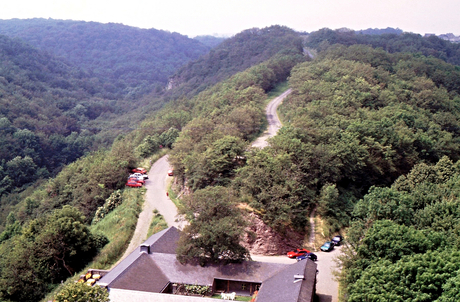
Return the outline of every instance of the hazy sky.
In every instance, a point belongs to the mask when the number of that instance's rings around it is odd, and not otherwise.
[[[233,35],[243,30],[255,27],[263,28],[272,25],[285,25],[295,30],[311,32],[326,27],[333,29],[345,27],[356,30],[362,29],[391,27],[422,34],[431,33],[439,34],[448,33],[460,34],[460,0],[336,0],[209,0],[46,0],[0,0],[0,19],[24,18],[48,18],[120,23],[136,27],[161,29],[179,33],[193,37],[197,35]]]

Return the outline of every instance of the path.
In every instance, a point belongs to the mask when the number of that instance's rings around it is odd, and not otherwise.
[[[317,286],[316,290],[319,302],[338,302],[338,289],[339,285],[332,272],[337,269],[334,258],[340,253],[340,247],[337,247],[336,249],[328,253],[320,251],[316,253],[318,257],[317,266],[318,271],[317,280]],[[268,146],[267,139],[276,135],[282,125],[277,114],[277,109],[286,96],[290,94],[293,90],[289,89],[273,100],[267,106],[266,111],[268,126],[267,130],[256,140],[252,144],[253,147],[263,148]],[[289,258],[283,255],[284,256],[252,256],[252,259],[258,261],[284,263],[292,263],[296,261]],[[311,232],[309,239],[310,245],[314,247],[315,237],[315,208],[311,214],[309,219]]]
[[[145,198],[142,211],[139,215],[135,231],[129,245],[124,254],[119,261],[114,266],[126,257],[138,247],[146,240],[149,227],[154,215],[153,213],[154,209],[157,209],[169,226],[174,226],[182,230],[182,224],[176,220],[177,213],[177,209],[175,206],[166,194],[166,190],[170,177],[166,175],[170,167],[166,155],[156,161],[148,173],[149,177],[146,181],[145,185],[146,189]]]
[[[156,208],[163,216],[169,226],[175,226],[182,230],[182,225],[176,221],[177,211],[175,206],[166,194],[167,185],[170,178],[166,175],[169,169],[169,165],[166,155],[153,164],[149,174],[149,178],[145,185],[147,190],[143,210],[140,214],[134,235],[127,250],[121,259],[123,259],[138,247],[146,238],[148,229],[153,216],[153,210]],[[320,302],[338,302],[338,284],[333,275],[332,271],[336,269],[334,258],[340,253],[340,247],[328,253],[320,252],[316,253],[318,257],[317,266],[318,271],[316,291]],[[262,136],[253,142],[252,146],[262,148],[268,145],[267,138],[274,136],[281,127],[281,123],[276,112],[278,107],[287,95],[291,94],[291,88],[279,96],[271,101],[266,109],[267,120],[269,126]],[[253,260],[258,261],[284,263],[292,263],[296,261],[290,258],[284,256],[252,256]],[[310,218],[312,234],[309,238],[310,242],[314,241],[314,211]]]
[[[278,107],[284,99],[286,97],[293,91],[289,88],[279,96],[275,98],[267,105],[266,110],[266,114],[268,125],[267,130],[251,144],[254,147],[263,148],[268,146],[267,139],[276,135],[278,131],[282,125],[279,119],[277,112]]]

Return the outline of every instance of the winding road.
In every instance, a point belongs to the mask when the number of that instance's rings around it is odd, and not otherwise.
[[[164,218],[168,226],[174,226],[181,230],[184,222],[179,219],[177,209],[174,204],[166,194],[168,183],[171,179],[171,177],[167,176],[167,171],[171,168],[167,160],[168,156],[166,155],[161,158],[153,164],[148,174],[149,178],[147,179],[145,184],[146,192],[142,211],[139,216],[135,231],[128,247],[124,254],[118,263],[132,252],[146,240],[149,227],[154,216],[153,212],[156,208]]]
[[[276,135],[278,131],[282,125],[279,119],[277,112],[278,107],[284,99],[286,97],[293,91],[289,88],[279,96],[275,98],[267,105],[266,110],[266,114],[268,125],[267,130],[252,143],[253,147],[263,148],[268,146],[267,139]]]
[[[139,216],[137,226],[129,246],[121,259],[123,259],[138,247],[146,239],[149,226],[153,218],[153,210],[157,209],[169,226],[176,226],[179,230],[183,228],[184,221],[178,219],[178,214],[177,209],[166,193],[168,182],[172,179],[167,176],[167,172],[170,168],[167,154],[155,162],[149,172],[149,178],[146,182],[145,187],[147,188],[143,209]],[[332,272],[336,269],[334,259],[340,251],[340,246],[334,250],[328,253],[319,252],[317,264],[318,274],[316,291],[320,302],[338,302],[338,284],[334,277]],[[268,124],[267,130],[256,140],[252,144],[253,147],[263,148],[268,146],[267,139],[276,135],[282,125],[277,114],[277,108],[288,94],[293,90],[289,89],[273,100],[266,106],[266,112]],[[295,260],[291,259],[284,256],[252,256],[253,260],[266,262],[289,263],[295,262]],[[313,223],[312,227],[314,230],[314,222],[312,218]]]

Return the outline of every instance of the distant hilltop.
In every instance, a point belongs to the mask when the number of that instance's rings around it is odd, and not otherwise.
[[[355,31],[357,33],[371,35],[391,34],[395,34],[399,35],[404,33],[404,31],[398,28],[394,28],[388,27],[384,29],[372,28],[367,28],[369,29]],[[460,36],[456,36],[452,33],[450,33],[438,35],[430,33],[426,33],[423,37],[436,36],[442,39],[455,43],[460,43]],[[343,28],[337,30],[343,32],[349,31],[353,31],[349,29]]]
[[[446,34],[439,35],[437,36],[441,38],[442,39],[447,40],[451,42],[458,43],[460,43],[460,36],[456,36],[452,33],[448,33]]]

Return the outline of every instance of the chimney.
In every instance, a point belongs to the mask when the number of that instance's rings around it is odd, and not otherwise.
[[[150,254],[150,245],[144,244],[143,243],[140,247],[140,253],[145,253]]]
[[[294,283],[301,282],[305,279],[304,275],[294,275]]]

